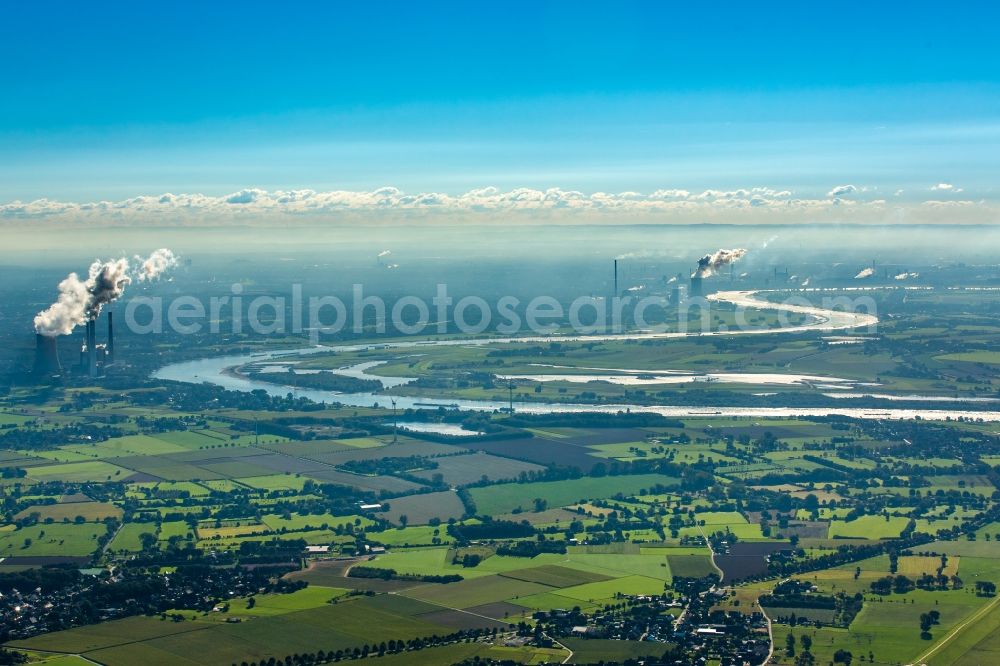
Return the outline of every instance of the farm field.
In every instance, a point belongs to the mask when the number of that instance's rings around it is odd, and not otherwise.
[[[1000,330],[963,319],[961,333],[900,318],[889,320],[887,334],[850,345],[814,332],[792,338],[452,345],[400,348],[360,345],[344,353],[321,350],[303,357],[303,368],[341,368],[378,361],[378,377],[417,377],[390,396],[514,398],[515,410],[400,409],[311,402],[294,394],[241,394],[206,385],[155,382],[136,390],[68,385],[50,392],[14,386],[0,401],[0,431],[14,444],[0,452],[4,509],[0,527],[0,607],[6,648],[23,651],[35,663],[264,664],[310,653],[408,665],[491,659],[530,664],[618,662],[671,652],[681,664],[706,654],[731,654],[758,666],[771,646],[760,610],[763,597],[774,622],[774,663],[833,663],[838,650],[850,650],[853,664],[983,664],[997,649],[1000,513],[996,498],[1000,432],[985,420],[724,416],[703,405],[676,419],[629,409],[598,414],[545,412],[545,401],[666,405],[736,401],[750,408],[790,399],[805,405],[841,388],[821,388],[820,379],[770,384],[705,381],[621,384],[498,379],[510,375],[667,372],[809,374],[901,396],[923,392],[986,398],[996,389],[989,365],[930,351],[934,336],[946,335],[957,355],[966,336],[980,352]],[[393,432],[393,418],[427,425],[429,432]],[[785,654],[789,634],[795,636],[795,655]]]
[[[576,503],[582,500],[610,497],[618,493],[631,494],[659,485],[670,486],[677,484],[677,479],[656,475],[639,475],[631,477],[584,478],[564,481],[535,483],[528,486],[517,484],[505,484],[483,488],[474,488],[470,492],[478,512],[484,515],[496,515],[508,513],[517,508],[527,509],[536,497],[542,499],[550,506],[563,506]],[[531,499],[525,496],[531,494]]]

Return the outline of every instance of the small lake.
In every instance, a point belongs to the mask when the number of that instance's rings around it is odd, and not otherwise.
[[[416,432],[421,432],[438,434],[457,437],[465,437],[481,435],[485,433],[465,429],[459,424],[428,422],[411,422],[398,422],[397,425],[400,429]]]

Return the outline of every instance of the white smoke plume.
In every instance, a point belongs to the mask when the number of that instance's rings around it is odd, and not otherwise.
[[[859,272],[854,279],[866,279],[873,276],[875,273],[875,269],[871,267],[867,267]]]
[[[86,320],[87,304],[90,298],[87,282],[80,279],[75,272],[70,274],[58,284],[59,295],[55,303],[45,310],[37,314],[33,321],[36,332],[49,336],[65,335],[70,333],[76,325],[82,324]]]
[[[136,276],[139,281],[149,281],[158,279],[160,275],[167,270],[176,266],[178,262],[178,258],[170,249],[164,248],[160,248],[151,253],[149,257],[144,260],[137,255],[134,259],[141,264]]]
[[[712,254],[706,255],[699,260],[697,269],[692,275],[692,277],[708,277],[714,274],[715,270],[723,266],[735,263],[747,254],[747,249],[738,248],[736,249],[721,249]]]
[[[915,272],[904,272],[894,276],[894,280],[900,280],[900,281],[919,277],[919,273]]]
[[[76,326],[98,317],[103,306],[121,298],[125,289],[134,279],[147,280],[156,279],[162,272],[177,264],[176,256],[169,250],[164,248],[156,251],[143,261],[136,273],[132,273],[128,259],[124,257],[107,261],[95,260],[90,266],[87,279],[83,280],[74,271],[58,284],[59,295],[53,304],[35,316],[34,325],[36,332],[50,337],[70,334]]]
[[[384,250],[380,252],[379,252],[377,256],[377,258],[382,258],[391,254],[391,250]]]

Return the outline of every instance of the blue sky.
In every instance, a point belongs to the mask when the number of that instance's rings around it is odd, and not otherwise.
[[[0,203],[44,198],[81,202],[174,192],[222,196],[247,188],[369,191],[384,186],[457,195],[484,186],[614,192],[681,188],[693,191],[764,187],[811,199],[824,197],[837,185],[853,184],[858,197],[919,201],[947,195],[977,201],[997,200],[1000,157],[1000,12],[994,3],[587,3],[257,3],[104,3],[34,2],[9,5],[0,28]]]

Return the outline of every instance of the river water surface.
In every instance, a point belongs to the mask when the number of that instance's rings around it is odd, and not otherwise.
[[[368,393],[338,393],[333,391],[284,386],[252,379],[233,370],[248,364],[277,363],[290,357],[313,353],[392,349],[410,349],[428,346],[495,345],[499,344],[658,339],[701,336],[771,334],[819,330],[828,331],[862,328],[875,325],[878,318],[868,314],[825,310],[813,307],[768,302],[755,299],[753,292],[720,292],[708,298],[744,307],[806,314],[810,320],[803,324],[781,328],[716,331],[701,333],[653,333],[633,332],[617,335],[562,335],[491,338],[404,341],[359,345],[321,346],[311,348],[214,357],[171,364],[153,372],[153,378],[189,383],[209,383],[231,390],[243,391],[262,390],[273,396],[283,396],[289,393],[315,401],[361,407],[388,407],[392,398],[399,409],[440,407],[478,411],[494,411],[508,408],[508,401],[499,400],[439,399]],[[685,406],[622,404],[535,403],[514,401],[514,407],[517,412],[533,414],[558,413],[615,413],[623,411],[659,414],[668,417],[700,416],[711,415],[725,417],[783,417],[840,415],[858,418],[891,419],[926,419],[965,418],[1000,421],[1000,411],[981,411],[956,409],[806,408],[775,406],[771,407]],[[367,371],[383,362],[375,361],[353,365],[333,372],[350,376],[379,379],[387,389],[409,383],[414,378],[374,376]],[[791,383],[805,381],[822,381],[834,387],[844,381],[837,378],[795,375],[779,381],[771,374],[769,383]],[[678,376],[668,371],[646,371],[653,375]],[[738,381],[736,373],[728,373],[729,381]],[[752,383],[749,376],[743,383]]]

